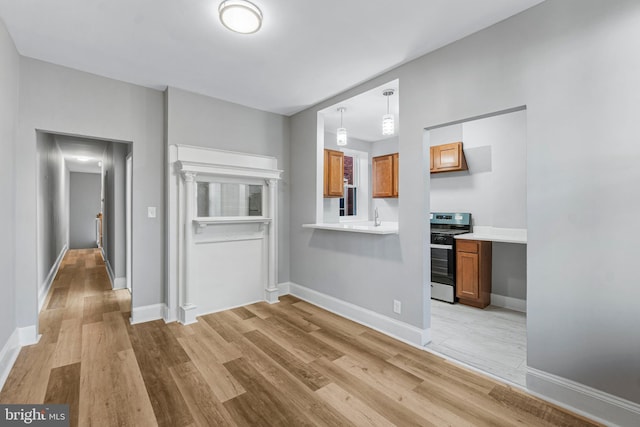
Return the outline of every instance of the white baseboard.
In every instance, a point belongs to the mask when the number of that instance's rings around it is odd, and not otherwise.
[[[59,254],[54,264],[51,268],[47,276],[42,284],[40,285],[38,295],[38,312],[42,309],[43,305],[50,290],[52,284],[56,276],[62,261],[64,257],[68,250],[67,244],[65,244]]]
[[[103,257],[105,264],[106,269],[108,274],[112,289],[126,289],[126,276],[122,277],[116,277],[113,269],[108,260],[104,256],[104,251],[103,253]]]
[[[491,293],[491,305],[508,309],[520,312],[526,313],[526,300],[500,295],[495,294]]]
[[[113,281],[113,288],[114,290],[119,289],[125,289],[126,287],[126,277],[115,277]]]
[[[534,395],[577,413],[594,419],[606,425],[615,426],[640,426],[640,404],[635,403],[573,381],[565,378],[532,368],[527,369],[527,389]]]
[[[290,286],[291,282],[282,282],[284,283],[280,283],[277,285],[278,289],[278,295],[281,296],[286,295],[290,293]]]
[[[290,294],[346,318],[374,329],[414,346],[422,347],[431,340],[430,333],[430,329],[421,329],[400,321],[350,303],[291,282],[289,282]]]
[[[132,308],[130,323],[135,324],[142,323],[155,320],[164,319],[166,310],[166,304],[155,304],[146,306]]]
[[[37,333],[37,329],[36,325],[30,325],[30,326],[19,328],[17,329],[18,333],[19,341],[20,345],[23,346],[32,345],[38,343],[41,336]]]
[[[167,323],[174,322],[178,320],[178,308],[172,309],[168,306],[165,304],[163,304],[163,318],[166,324]]]
[[[108,260],[104,255],[104,250],[103,252],[103,257],[105,265],[108,275],[109,279],[112,289],[116,289],[114,287],[114,281],[115,275],[111,266]]]
[[[14,330],[14,331],[0,351],[0,390],[2,389],[15,362],[19,354],[21,348],[18,328]]]

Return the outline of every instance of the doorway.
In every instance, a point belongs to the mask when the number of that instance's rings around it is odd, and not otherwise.
[[[489,241],[492,248],[489,263],[491,274],[490,305],[482,309],[463,304],[457,299],[452,303],[431,299],[431,323],[432,341],[427,348],[521,386],[526,386],[526,137],[526,110],[525,106],[428,128],[425,139],[427,148],[461,141],[468,170],[430,174],[430,212],[471,213],[474,236],[481,236],[478,240]],[[502,240],[491,233],[521,233],[525,238],[512,242]],[[462,274],[455,263],[456,255],[453,255],[454,271]],[[457,242],[465,235],[458,235],[453,241]]]
[[[132,144],[128,142],[114,141],[53,132],[37,131],[37,210],[38,224],[37,228],[38,305],[41,310],[68,250],[76,249],[97,251],[107,273],[111,289],[132,289],[131,276],[132,267],[130,214],[133,198],[131,190],[132,172]]]

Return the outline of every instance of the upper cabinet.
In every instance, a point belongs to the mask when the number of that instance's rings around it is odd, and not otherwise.
[[[399,157],[398,153],[394,153],[372,158],[372,198],[398,198],[398,177]]]
[[[343,197],[344,183],[344,153],[336,150],[324,149],[324,197],[326,198]]]
[[[462,141],[430,147],[430,156],[431,160],[430,167],[430,172],[433,173],[460,171],[468,170],[467,164],[464,154]]]

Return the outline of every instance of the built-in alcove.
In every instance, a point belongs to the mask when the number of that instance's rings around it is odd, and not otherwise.
[[[179,320],[183,324],[194,323],[196,316],[264,300],[271,303],[278,301],[277,277],[277,185],[282,173],[275,158],[188,146],[174,145],[169,148],[169,276],[166,318]]]
[[[398,155],[399,111],[399,80],[394,80],[318,111],[317,167],[316,220],[315,224],[303,224],[307,228],[375,234],[398,234],[398,171],[400,163]],[[377,173],[372,176],[372,158],[386,155],[395,156],[394,168],[387,173]],[[393,116],[394,128],[390,134],[383,134],[382,120],[385,115]],[[397,190],[387,195],[373,194],[375,183],[381,188],[389,187]],[[339,129],[346,129],[346,143],[338,137]],[[390,182],[381,183],[377,181],[383,178]]]

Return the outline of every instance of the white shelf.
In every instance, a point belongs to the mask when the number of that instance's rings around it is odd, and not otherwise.
[[[527,242],[527,229],[501,228],[486,226],[474,226],[474,233],[456,235],[454,239],[478,240],[507,243],[526,244]]]
[[[198,228],[198,229],[202,229],[209,225],[236,224],[247,224],[254,223],[267,224],[271,222],[271,218],[262,216],[256,216],[254,217],[199,217],[194,219],[193,222]]]
[[[398,222],[384,222],[380,225],[376,226],[371,222],[366,222],[364,223],[326,223],[304,224],[301,226],[304,228],[327,230],[335,231],[359,233],[383,235],[398,234]]]

